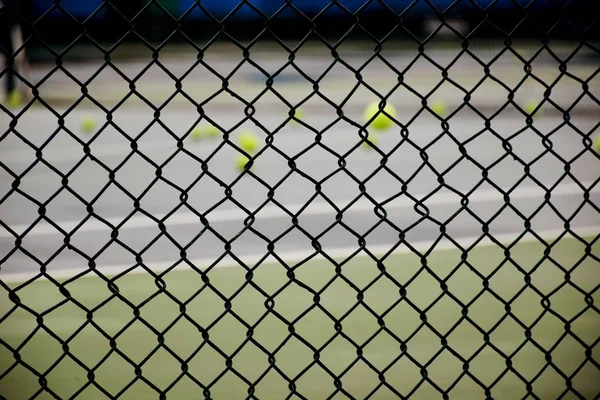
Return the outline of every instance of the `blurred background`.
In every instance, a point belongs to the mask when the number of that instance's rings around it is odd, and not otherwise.
[[[592,192],[597,178],[597,155],[590,151],[598,129],[600,83],[597,18],[599,1],[585,0],[399,0],[191,1],[21,0],[18,10],[22,39],[17,53],[26,54],[30,66],[16,71],[24,96],[0,114],[5,128],[1,142],[3,191],[0,213],[6,225],[4,271],[38,271],[41,257],[52,261],[48,267],[85,269],[91,254],[99,265],[128,265],[135,257],[128,249],[105,251],[98,246],[111,238],[109,226],[97,221],[106,218],[121,226],[142,209],[146,214],[119,238],[130,238],[149,261],[171,263],[180,258],[182,244],[189,248],[187,255],[216,259],[226,252],[224,242],[244,228],[244,215],[274,201],[293,209],[322,199],[339,205],[351,205],[363,196],[359,182],[367,183],[369,196],[390,201],[410,191],[423,200],[441,196],[438,219],[423,219],[419,212],[397,215],[396,227],[379,226],[375,214],[356,219],[360,232],[368,232],[372,244],[393,247],[399,226],[407,227],[404,238],[432,242],[448,233],[473,238],[481,233],[481,223],[467,215],[451,218],[462,209],[455,190],[496,200],[500,205],[482,208],[490,218],[491,235],[521,232],[524,217],[502,207],[503,191],[550,189],[565,184],[561,213],[548,209],[533,213],[541,229],[562,229],[565,214],[583,227],[595,226],[599,214],[581,196],[581,184]],[[197,212],[241,212],[234,224],[225,217],[228,233],[201,246],[192,241]],[[81,252],[65,251],[60,230],[47,226],[51,240],[29,234],[30,250],[21,252],[9,231],[26,232],[41,221],[71,228],[92,222],[88,230],[74,231],[71,243],[79,243]],[[269,239],[248,231],[234,242],[239,254],[261,255],[267,242],[285,232],[284,213],[262,228]],[[136,233],[155,216],[175,218],[173,232],[180,232],[183,242],[150,245],[153,232],[146,239]],[[339,225],[329,232],[317,217],[312,222],[314,235],[328,233],[330,250],[356,247],[356,234]],[[384,99],[396,109],[384,130],[368,123],[366,107]],[[279,247],[288,251],[312,251],[311,240],[299,233],[279,239]],[[255,156],[253,175],[242,180],[239,157]],[[243,133],[250,135],[250,152],[239,146]],[[544,198],[523,196],[531,207]],[[586,204],[582,211],[571,206],[579,201]],[[210,127],[212,135],[196,130]],[[360,213],[371,214],[368,205]]]
[[[21,4],[28,10],[30,20],[36,20],[36,31],[46,42],[59,41],[71,42],[81,31],[80,24],[85,20],[86,34],[96,40],[161,41],[167,38],[177,41],[186,36],[196,38],[212,38],[219,32],[225,31],[234,37],[250,39],[267,27],[270,33],[261,36],[260,40],[271,40],[273,36],[284,38],[301,38],[308,35],[311,40],[322,34],[329,39],[348,34],[352,38],[365,39],[370,34],[376,37],[381,34],[405,40],[413,35],[420,37],[433,28],[425,22],[432,20],[439,23],[442,15],[445,20],[459,20],[474,37],[505,37],[508,32],[511,38],[525,37],[538,38],[590,38],[598,32],[597,26],[582,33],[593,21],[598,5],[597,1],[569,0],[395,0],[380,1],[342,0],[334,2],[323,0],[255,0],[251,2],[242,2],[235,0],[168,0],[160,1],[138,0],[117,0],[106,3],[101,0],[64,0],[57,4],[54,0],[25,1]],[[363,28],[350,30],[358,17]],[[315,32],[308,34],[314,23],[316,27]],[[180,27],[179,32],[172,34],[175,27]],[[220,40],[228,40],[222,34]],[[135,27],[135,35],[130,31]],[[402,27],[396,26],[401,21]]]
[[[558,68],[567,59],[570,74],[583,68],[592,72],[599,60],[596,44],[599,29],[594,17],[600,8],[597,1],[575,0],[399,0],[379,1],[343,0],[332,2],[324,0],[270,1],[118,0],[107,2],[100,0],[43,0],[37,1],[21,0],[19,10],[22,34],[32,70],[22,76],[33,83],[46,101],[58,104],[80,99],[83,84],[94,99],[119,101],[128,93],[131,83],[152,102],[169,98],[178,80],[184,92],[192,93],[199,103],[223,89],[224,81],[239,94],[258,94],[269,79],[280,90],[306,88],[304,99],[311,91],[316,80],[323,86],[335,77],[352,87],[362,79],[378,91],[377,80],[385,81],[381,95],[396,96],[397,90],[385,94],[386,85],[400,76],[422,95],[434,99],[431,91],[437,84],[453,82],[455,98],[446,100],[462,103],[467,92],[483,81],[484,85],[470,96],[471,100],[483,93],[482,102],[493,102],[486,91],[502,82],[507,84],[500,93],[503,104],[509,91],[524,104],[528,102],[540,103],[549,86],[564,85],[569,79],[553,82],[566,74]],[[267,101],[270,92],[253,102],[258,106]],[[584,73],[581,77],[595,83],[595,76]],[[563,96],[554,96],[555,101],[563,100]],[[215,96],[213,104],[223,98]],[[442,79],[443,69],[448,79]]]
[[[450,393],[459,398],[561,398],[567,387],[579,398],[597,398],[600,370],[591,353],[598,348],[598,302],[600,209],[598,137],[600,109],[599,0],[201,0],[22,0],[19,9],[22,47],[30,65],[17,71],[24,98],[1,103],[0,133],[0,398],[30,398],[46,382],[59,398],[156,398],[158,392],[179,398],[197,398],[200,379],[216,398],[244,398],[256,390],[259,398],[285,398],[295,388],[307,398],[332,398],[342,384],[356,398],[367,398],[385,385],[395,394],[377,392],[383,399],[417,391],[415,398],[432,399]],[[384,99],[395,108],[386,124],[370,124],[368,108]],[[244,169],[246,158],[253,157],[252,169]]]

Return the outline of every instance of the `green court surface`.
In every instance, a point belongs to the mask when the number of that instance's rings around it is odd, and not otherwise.
[[[544,246],[538,242],[523,242],[513,247],[508,255],[497,245],[480,246],[469,253],[465,264],[457,250],[437,250],[426,258],[428,269],[446,281],[449,295],[443,291],[439,282],[426,270],[421,270],[421,259],[413,253],[392,255],[383,262],[387,277],[369,257],[356,257],[341,266],[342,278],[338,276],[326,289],[322,289],[336,275],[335,266],[325,260],[308,262],[295,270],[295,279],[306,287],[288,279],[285,268],[278,264],[260,265],[251,280],[270,296],[286,285],[274,298],[273,311],[267,311],[265,296],[247,283],[243,267],[216,268],[208,272],[209,288],[194,270],[171,271],[163,277],[169,296],[158,288],[150,274],[127,275],[113,281],[119,292],[132,306],[112,295],[106,283],[97,278],[81,278],[65,285],[72,300],[68,300],[52,282],[39,281],[16,292],[23,304],[39,313],[63,304],[43,316],[43,325],[69,344],[66,356],[59,342],[44,330],[30,313],[20,308],[0,322],[0,339],[17,350],[21,360],[45,376],[49,387],[58,398],[68,399],[82,387],[87,386],[78,398],[91,399],[108,398],[88,380],[88,373],[80,364],[94,370],[93,382],[114,396],[124,399],[159,399],[158,392],[145,382],[149,382],[171,399],[197,399],[205,397],[197,382],[209,387],[213,399],[246,399],[249,385],[237,376],[256,383],[254,397],[262,399],[306,398],[366,398],[379,386],[370,399],[398,398],[379,379],[377,370],[385,373],[385,383],[405,396],[416,388],[410,399],[443,398],[430,382],[449,392],[451,399],[479,399],[487,397],[476,380],[490,387],[493,399],[516,399],[526,397],[526,384],[520,379],[533,380],[532,389],[539,399],[557,399],[567,386],[559,371],[572,378],[572,385],[584,399],[597,396],[600,388],[600,370],[586,359],[586,345],[597,363],[599,359],[600,314],[585,302],[600,302],[597,288],[600,281],[600,245],[596,241],[592,248],[593,257],[585,255],[585,245],[574,239],[563,239],[544,258]],[[0,394],[10,400],[30,398],[39,387],[37,376],[19,364],[0,380]],[[0,344],[0,376],[16,362],[12,352]],[[0,295],[0,319],[14,307],[3,289]],[[75,302],[90,309],[107,302],[92,313],[93,324],[86,321],[86,313]],[[226,311],[225,301],[214,290],[229,298],[241,288]],[[340,377],[341,391],[335,392],[334,379],[325,369]],[[467,374],[455,383],[465,367],[459,357],[469,359]],[[137,379],[133,365],[124,358],[141,365],[141,377]],[[164,344],[160,347],[157,334],[145,325],[164,333]],[[322,291],[317,303],[331,315],[317,307],[312,291]],[[184,317],[173,298],[186,303]],[[116,350],[97,328],[115,339]],[[333,318],[341,319],[341,330],[337,333]],[[290,381],[299,395],[289,397]],[[140,307],[139,319],[135,318],[132,304]],[[530,327],[531,340],[527,340],[523,324]],[[416,309],[426,310],[426,325]],[[50,393],[42,393],[37,399],[55,398]],[[373,313],[380,315],[386,328],[382,328]],[[569,270],[578,264],[567,276],[555,264]],[[468,305],[466,318],[458,301]],[[434,330],[446,337],[447,349]],[[190,321],[194,321],[205,330],[204,336]],[[273,353],[274,363],[259,347]],[[491,345],[486,345],[483,331],[488,332]],[[503,302],[511,300],[509,316]],[[225,356],[231,356],[231,369],[227,368]],[[34,336],[21,347],[21,343],[35,330]],[[502,353],[510,356],[510,371]],[[405,293],[391,278],[406,287]],[[419,363],[427,372],[424,380]],[[577,398],[572,392],[563,399]],[[282,319],[293,323],[293,330]],[[402,346],[393,335],[405,342]]]

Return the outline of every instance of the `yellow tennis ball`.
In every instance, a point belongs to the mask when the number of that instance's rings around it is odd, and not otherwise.
[[[202,128],[197,126],[198,127],[194,127],[190,134],[190,138],[193,140],[201,140],[204,136],[204,132]]]
[[[249,132],[244,132],[239,135],[238,139],[238,143],[241,148],[250,153],[252,153],[257,150],[258,144],[258,139],[253,133]]]
[[[210,125],[206,127],[206,135],[211,138],[215,138],[219,136],[220,134],[220,132],[218,128],[213,125]]]
[[[368,105],[365,110],[364,115],[364,119],[366,123],[372,119],[370,126],[378,130],[385,130],[389,129],[393,126],[394,122],[388,115],[392,117],[392,118],[396,118],[396,111],[394,107],[388,103],[384,108],[382,113],[379,107],[379,103],[375,102]],[[387,113],[387,115],[383,113]]]
[[[447,109],[446,104],[442,101],[435,101],[431,103],[430,107],[433,112],[437,115],[441,117],[445,116],[447,112]]]
[[[370,133],[368,139],[363,142],[362,145],[365,149],[369,150],[373,150],[375,145],[376,147],[378,144],[378,140],[376,136]]]
[[[243,171],[246,167],[247,163],[251,160],[248,157],[242,154],[238,154],[236,161],[236,166],[238,170]]]
[[[293,118],[291,119],[291,123],[294,124],[298,124],[298,121],[302,121],[304,118],[304,113],[302,109],[300,108],[296,108],[298,109],[295,109]]]
[[[596,152],[600,153],[600,135],[597,135],[594,141],[594,147]]]
[[[537,116],[540,113],[541,109],[540,109],[536,111],[537,106],[538,108],[539,103],[532,101],[528,101],[525,106],[525,110],[527,114],[533,117]]]
[[[23,102],[23,95],[20,91],[16,90],[15,90],[11,92],[10,92],[7,97],[7,103],[8,107],[13,109],[21,106]]]
[[[197,126],[191,131],[190,135],[191,139],[196,140],[200,140],[206,138],[213,138],[218,137],[220,132],[215,126],[211,125],[205,126]]]
[[[96,126],[96,122],[95,122],[94,118],[87,116],[89,117],[84,117],[81,122],[81,128],[84,132],[89,133],[95,130]]]

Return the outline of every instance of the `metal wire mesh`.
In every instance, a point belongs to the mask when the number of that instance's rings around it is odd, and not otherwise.
[[[19,22],[26,40],[14,49],[9,30],[3,28],[6,65],[1,74],[10,93],[24,87],[20,108],[3,102],[2,155],[1,239],[0,398],[220,398],[232,378],[243,387],[246,398],[595,398],[600,395],[598,280],[598,234],[594,231],[600,212],[596,201],[598,156],[593,144],[600,116],[597,33],[598,1],[336,1],[222,2],[132,2],[100,1],[82,18],[70,2],[54,0],[41,11],[4,1],[1,27]],[[85,80],[72,71],[72,56],[82,44],[99,55]],[[85,138],[71,122],[83,106],[96,111],[103,121]],[[17,60],[32,48],[53,65],[34,78]],[[133,42],[152,58],[132,74],[120,65]],[[173,42],[185,45],[195,58],[188,66],[161,60]],[[250,123],[262,136],[256,151],[247,149],[235,136]],[[213,127],[216,140],[200,152],[193,141],[200,123]],[[223,154],[243,156],[240,170],[225,177],[217,160]],[[195,332],[189,355],[177,350],[178,327],[186,326]],[[178,198],[159,213],[147,199],[156,189]],[[144,141],[158,127],[164,133],[160,161]],[[493,190],[500,204],[495,209],[478,208],[479,189]],[[472,315],[485,300],[499,308],[486,325]],[[48,113],[51,123],[38,122],[35,138],[22,127],[38,110]],[[116,302],[129,313],[123,326],[112,327],[107,322]],[[466,325],[473,330],[474,349],[466,352],[455,339]],[[52,153],[55,144],[68,142],[76,160],[70,164]],[[301,64],[304,49],[315,49],[325,61],[316,68]],[[100,378],[116,356],[125,380]],[[253,70],[255,92],[244,89],[237,80],[245,67]],[[183,211],[190,230],[184,239],[170,227]],[[160,383],[147,373],[161,353],[166,357]],[[574,240],[580,251],[569,261],[558,249],[565,240]],[[218,275],[225,261],[242,274],[225,284]],[[93,303],[83,283],[96,278],[104,290]],[[520,337],[510,349],[502,340],[503,330],[509,322]],[[550,318],[560,334],[549,341],[537,336]],[[510,269],[511,294],[495,288],[498,277]],[[391,119],[389,132],[378,136],[373,122],[382,115]],[[519,203],[525,182],[538,190],[527,207]],[[189,286],[169,280],[182,267],[192,271]],[[121,342],[129,335],[132,349],[147,336],[154,338],[135,356]],[[462,241],[463,217],[479,230],[471,241]],[[457,289],[455,282],[465,270],[479,286]],[[77,264],[65,278],[58,271],[66,262],[65,253],[74,254]],[[68,224],[57,220],[57,207],[78,209]],[[274,233],[260,223],[266,213],[282,220]],[[199,201],[209,183],[221,192],[214,202]],[[385,336],[384,361],[370,353],[370,346]],[[311,89],[289,93],[285,79],[291,76]],[[294,125],[303,131],[295,142],[277,142]],[[441,213],[434,207],[438,196],[450,196],[456,201]],[[240,219],[233,232],[225,233],[214,220]],[[303,270],[317,259],[323,276],[307,278]],[[134,246],[122,236],[135,223],[141,238]],[[171,249],[157,268],[152,261],[164,241]],[[328,184],[342,178],[336,190],[352,187],[343,203]],[[225,46],[242,56],[234,61],[223,52],[212,58],[212,49]],[[283,112],[276,123],[263,119],[265,106]],[[440,62],[438,40],[445,30],[449,52]],[[367,95],[378,104],[378,111],[362,118]],[[478,40],[493,40],[492,53],[483,59]],[[340,128],[352,143],[344,148],[330,132]],[[437,97],[444,91],[457,100],[447,111]],[[288,59],[272,67],[264,53],[281,53]],[[217,252],[205,265],[198,265],[190,255]],[[510,221],[519,230],[507,241],[501,225]],[[302,241],[304,252],[290,258],[288,244]],[[310,386],[316,372],[328,384],[320,392]],[[524,317],[523,298],[528,295],[538,307]],[[425,13],[434,22],[430,31],[416,29]],[[117,197],[118,216],[110,213],[103,199]],[[388,58],[385,50],[398,44],[404,59]],[[514,166],[507,181],[496,173],[508,161]],[[219,344],[235,331],[244,336],[229,347]],[[300,304],[294,315],[277,309],[284,302]],[[391,260],[402,248],[415,265]],[[156,301],[164,301],[165,320],[157,323]],[[184,127],[170,106],[192,116]],[[334,116],[324,123],[309,118],[326,110]],[[356,209],[365,212],[366,229],[357,228]],[[371,299],[386,290],[393,294],[384,305]],[[246,351],[254,351],[257,362],[243,369]],[[535,91],[540,101],[526,106],[520,99]],[[328,80],[340,69],[341,83],[334,92]],[[101,147],[110,131],[118,140],[111,149]],[[336,241],[353,247],[344,254],[331,250]],[[456,186],[471,171],[476,177],[467,188]],[[354,275],[364,263],[372,274],[360,280]],[[574,190],[571,197],[558,201],[564,183]],[[524,36],[533,44],[524,56],[518,45]],[[111,274],[111,254],[126,266]],[[279,267],[271,278],[261,272],[269,262]],[[29,183],[41,167],[52,177]],[[193,77],[201,67],[209,78],[194,85]],[[264,329],[284,332],[280,338],[259,336]],[[238,310],[252,292],[254,310]],[[533,238],[538,248],[520,250],[525,238]],[[573,343],[567,358],[557,355],[565,342]],[[557,44],[566,37],[575,45],[557,52]],[[254,259],[244,256],[247,243],[255,243]],[[130,164],[135,164],[132,181],[121,178]],[[280,359],[295,360],[297,369],[282,368]],[[449,161],[441,167],[437,155],[453,151]],[[524,373],[522,357],[531,357],[535,365]],[[93,361],[87,357],[99,342],[104,346]],[[197,361],[215,373],[208,377],[197,370]],[[484,243],[492,244],[500,256],[487,249],[473,257]],[[357,154],[367,151],[373,162],[356,161]],[[438,313],[457,317],[443,327]],[[96,238],[79,236],[96,229],[106,234]],[[397,157],[405,158],[411,168],[397,169]],[[513,122],[509,130],[495,122],[503,117]],[[139,129],[132,130],[129,119],[143,118]],[[35,364],[46,347],[49,355],[45,364]],[[353,50],[362,54],[361,62],[348,61]],[[68,334],[57,333],[63,324],[75,326]],[[523,147],[536,145],[536,154],[524,155]],[[457,17],[469,22],[467,31],[455,23]],[[455,76],[462,71],[470,80],[469,86]],[[582,54],[593,59],[579,70]],[[105,156],[110,149],[122,153],[117,159]],[[360,337],[350,332],[363,326],[367,333]],[[443,242],[456,253],[439,253]],[[555,230],[551,240],[541,232],[549,227]],[[209,236],[207,250],[194,250]],[[111,86],[110,96],[93,85]],[[386,188],[383,195],[372,192],[377,184]],[[213,107],[232,116],[219,119]],[[144,285],[148,278],[152,290],[133,290]],[[435,370],[445,356],[445,373]],[[473,385],[472,392],[462,392],[465,381]],[[60,74],[64,78],[53,86],[47,83]],[[223,320],[235,327],[220,332]],[[573,301],[556,297],[567,290]],[[82,179],[77,172],[94,164]],[[169,91],[157,93],[162,79]],[[431,119],[424,128],[418,123],[424,116]],[[426,172],[432,185],[420,185]],[[191,312],[212,309],[211,316]],[[480,373],[494,363],[486,379]],[[548,392],[549,380],[560,388]],[[422,342],[425,330],[434,339]],[[390,246],[382,250],[377,236]],[[67,44],[57,51],[54,40]],[[473,148],[484,137],[488,144]],[[305,325],[318,312],[317,322]],[[546,279],[557,283],[548,290]],[[108,69],[114,78],[102,78]]]

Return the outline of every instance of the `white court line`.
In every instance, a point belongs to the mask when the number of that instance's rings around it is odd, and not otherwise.
[[[240,208],[215,210],[206,217],[210,224],[243,220],[249,216]],[[504,201],[502,196],[496,189],[482,189],[469,196],[469,204],[500,201]],[[510,195],[511,201],[536,198],[543,198],[545,192],[537,186],[528,186],[515,189]],[[199,218],[193,213],[175,213],[164,222],[168,227],[200,224]],[[433,196],[425,202],[428,207],[460,204],[460,198],[453,193],[441,193]],[[300,217],[334,214],[332,207],[326,202],[310,204],[302,213]],[[130,218],[120,230],[150,228],[157,225],[154,221],[144,216]],[[288,217],[288,214],[278,207],[269,205],[256,214],[256,219],[261,220]],[[557,187],[552,193],[552,197],[581,194],[581,188],[575,184],[565,184]],[[416,204],[410,199],[403,196],[385,204],[385,210],[412,208]],[[98,220],[90,220],[77,230],[78,233],[101,231],[106,231],[110,229],[106,224]],[[26,235],[29,236],[60,234],[53,226],[47,223],[39,223]],[[357,212],[371,211],[375,208],[369,200],[358,200],[345,214]],[[63,230],[70,232],[80,224],[81,220],[56,222]],[[31,226],[27,224],[9,226],[14,231],[20,234]],[[290,212],[295,213],[302,208],[305,204],[291,204],[285,206]],[[117,226],[123,221],[123,217],[105,219],[113,226]],[[13,238],[12,234],[4,228],[0,233],[0,238]],[[347,205],[351,200],[336,201],[338,207],[343,208],[341,204]],[[600,184],[589,191],[595,193],[600,193]],[[162,220],[167,214],[154,214],[155,218]],[[593,182],[582,182],[583,187],[590,187]],[[412,196],[420,200],[428,194]],[[385,198],[378,198],[376,202],[381,203]]]
[[[279,257],[288,263],[300,262],[315,253],[311,251],[294,251],[277,253]],[[32,272],[24,273],[12,273],[2,274],[0,267],[0,281],[7,283],[17,283],[26,281],[36,275]],[[64,268],[55,270],[51,269],[49,274],[55,279],[69,279],[87,268]],[[98,266],[97,270],[106,276],[113,276],[121,273],[131,268],[133,264]],[[327,250],[326,254],[331,258],[339,260],[344,259],[356,252],[357,247],[345,247]],[[161,261],[157,262],[144,263],[146,267],[156,273],[164,271],[170,267],[175,261]],[[545,241],[551,241],[563,234],[565,230],[543,230],[535,233]],[[368,250],[376,256],[381,256],[389,252],[393,244],[367,246]],[[577,234],[582,237],[600,234],[600,226],[572,229]],[[216,257],[211,258],[193,259],[188,261],[201,270],[215,263]],[[510,244],[523,233],[516,233],[494,235],[495,240],[504,244]],[[245,264],[249,266],[253,265],[264,257],[264,254],[256,254],[242,255],[238,257]],[[230,257],[225,257],[215,267],[222,268],[241,267],[239,263]],[[426,251],[431,248],[433,241],[420,241],[409,244],[420,252]],[[480,236],[454,238],[463,247],[467,247],[479,240]],[[443,239],[435,247],[436,251],[457,249],[451,241]],[[407,246],[401,246],[391,254],[397,255],[413,253]],[[536,242],[537,238],[531,234],[526,234],[518,243]],[[188,264],[181,262],[172,272],[191,270]],[[496,245],[490,239],[486,238],[479,242],[478,246],[489,246]],[[139,267],[127,273],[128,275],[148,273],[143,269]],[[278,262],[274,257],[270,256],[262,264]],[[310,260],[324,260],[323,256],[319,253]],[[367,257],[366,253],[362,252],[354,257]],[[91,273],[85,276],[89,278],[97,276]],[[37,280],[45,280],[48,278],[42,277]]]

